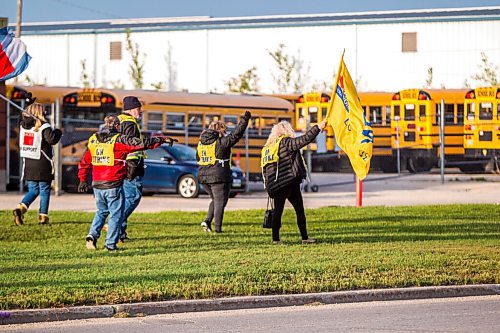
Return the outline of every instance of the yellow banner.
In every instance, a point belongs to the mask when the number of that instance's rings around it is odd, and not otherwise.
[[[332,95],[331,103],[327,115],[327,121],[328,125],[332,126],[335,134],[335,138],[339,146],[348,156],[354,170],[359,179],[362,180],[368,175],[373,147],[373,132],[370,124],[366,119],[365,114],[360,103],[355,86],[344,62],[342,54],[336,81]]]

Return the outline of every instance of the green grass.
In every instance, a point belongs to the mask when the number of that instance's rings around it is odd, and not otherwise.
[[[442,206],[339,208],[335,207],[307,211],[309,234],[319,240],[318,245],[301,245],[293,211],[286,211],[282,231],[283,245],[271,245],[270,230],[261,229],[263,210],[226,212],[224,225],[225,233],[221,235],[204,234],[199,224],[204,217],[203,213],[170,212],[133,215],[129,227],[130,240],[121,252],[113,254],[103,250],[89,251],[85,249],[85,239],[93,214],[70,212],[51,212],[51,226],[38,226],[34,210],[27,215],[25,225],[19,228],[13,224],[10,210],[0,212],[0,309],[55,307],[74,305],[88,305],[143,301],[206,298],[225,296],[317,292],[373,288],[488,283],[500,283],[500,205],[450,205]],[[97,245],[102,248],[103,238]]]

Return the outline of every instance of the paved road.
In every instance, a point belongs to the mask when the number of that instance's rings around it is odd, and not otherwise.
[[[422,205],[464,203],[494,203],[499,204],[498,187],[500,183],[500,175],[478,175],[450,174],[446,175],[444,184],[441,183],[439,174],[403,174],[402,176],[374,173],[369,175],[363,186],[363,206],[370,206]],[[355,187],[352,174],[326,173],[312,174],[312,181],[320,186],[318,193],[304,193],[304,203],[306,208],[316,208],[330,206],[356,206]],[[136,212],[152,212],[168,210],[198,211],[207,209],[209,202],[208,195],[203,195],[196,199],[184,199],[173,195],[158,195],[143,198]],[[51,197],[51,210],[58,210],[95,211],[95,203],[92,195],[66,194],[59,197]],[[264,208],[266,204],[266,195],[262,187],[262,183],[251,183],[252,194],[242,195],[229,200],[227,210],[259,208]],[[13,209],[22,197],[17,193],[10,192],[5,194],[0,194],[0,209]],[[33,207],[38,208],[38,202],[34,202]]]
[[[304,306],[298,307],[276,308],[162,315],[134,318],[122,318],[79,320],[75,321],[13,325],[0,327],[0,332],[53,333],[71,332],[78,333],[97,333],[174,332],[178,333],[189,332],[250,332],[254,333],[267,332],[301,333],[310,332],[500,332],[500,296],[475,297],[379,302]]]

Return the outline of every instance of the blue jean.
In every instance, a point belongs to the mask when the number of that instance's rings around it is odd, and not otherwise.
[[[22,199],[21,203],[28,207],[34,202],[36,198],[40,195],[40,203],[39,214],[48,214],[48,210],[49,206],[51,190],[51,182],[37,181],[28,181],[28,191],[26,195]]]
[[[93,189],[97,210],[88,234],[91,235],[97,240],[100,236],[107,217],[109,216],[108,223],[107,237],[104,245],[108,248],[114,249],[119,239],[120,225],[123,217],[125,200],[123,189],[120,185],[120,187],[109,189]]]
[[[143,181],[143,176],[137,176],[132,180],[126,179],[124,182],[123,187],[125,195],[125,206],[123,218],[121,225],[120,237],[123,238],[126,234],[127,225],[127,221],[129,217],[138,206],[142,197]]]

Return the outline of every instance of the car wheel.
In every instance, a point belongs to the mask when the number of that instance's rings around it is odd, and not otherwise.
[[[194,198],[198,197],[199,191],[199,185],[197,180],[191,175],[185,175],[180,178],[180,179],[177,186],[177,192],[184,198]]]
[[[239,194],[236,192],[230,192],[229,197],[230,198],[234,198]]]

